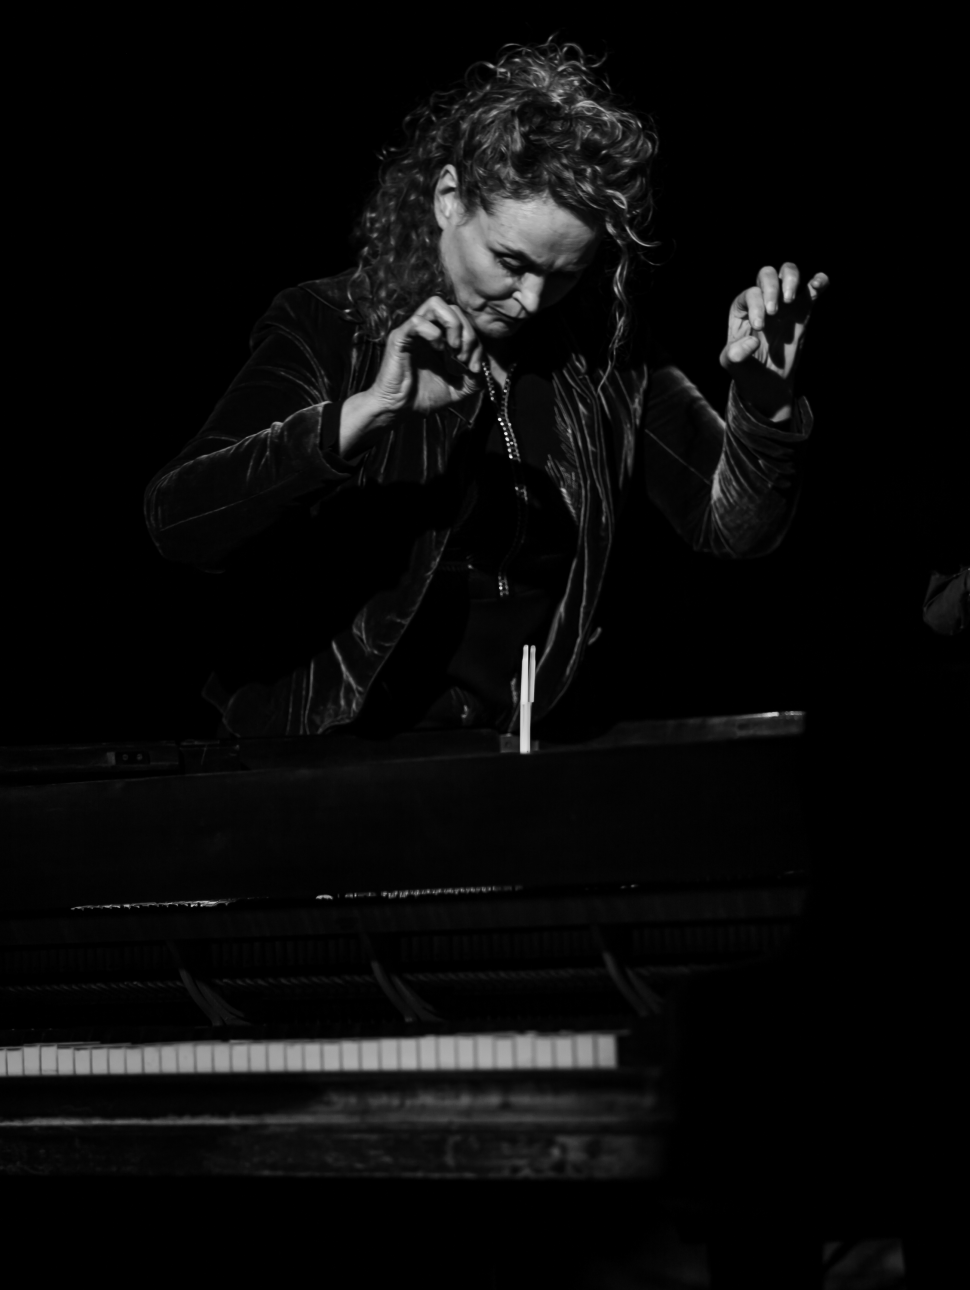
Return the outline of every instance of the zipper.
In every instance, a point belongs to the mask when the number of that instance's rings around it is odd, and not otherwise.
[[[516,500],[516,528],[511,546],[500,563],[497,575],[499,596],[505,598],[511,595],[509,580],[506,571],[521,549],[525,536],[528,501],[528,495],[523,476],[521,453],[509,416],[508,405],[514,363],[509,367],[500,403],[496,397],[493,377],[486,362],[483,367],[489,396],[496,410],[513,475],[513,484]]]

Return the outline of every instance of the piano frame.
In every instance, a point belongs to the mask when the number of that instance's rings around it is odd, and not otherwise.
[[[809,869],[797,790],[800,713],[624,724],[596,740],[509,756],[509,742],[487,732],[410,736],[374,745],[353,739],[234,741],[6,750],[0,758],[0,825],[13,843],[0,894],[0,943],[5,957],[0,1002],[34,993],[16,1028],[0,1029],[0,1044],[192,1040],[237,1041],[264,1035],[414,1034],[423,1031],[612,1028],[623,1058],[616,1070],[424,1072],[419,1080],[374,1071],[351,1077],[313,1073],[6,1079],[2,1086],[0,1173],[307,1173],[333,1177],[660,1178],[669,1123],[662,1082],[663,996],[682,974],[774,951],[798,922]],[[289,966],[309,998],[358,989],[356,1009],[306,1022],[272,1002],[279,961],[258,972],[227,969],[233,946],[309,946],[332,961]],[[144,1003],[118,1021],[109,1006],[87,1008],[90,1024],[51,1025],[51,998],[86,987],[82,965],[98,953],[141,963]],[[475,980],[491,974],[510,980],[508,1014],[474,1015]],[[114,977],[88,972],[89,994],[110,998]],[[164,961],[154,1012],[145,964]],[[188,1011],[174,1022],[159,1011],[166,992]],[[569,962],[528,948],[569,943]],[[452,1008],[436,1011],[450,975]],[[516,943],[518,961],[495,950]]]

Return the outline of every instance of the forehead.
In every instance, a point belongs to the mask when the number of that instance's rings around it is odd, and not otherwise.
[[[492,249],[516,252],[539,267],[550,270],[587,262],[600,240],[601,232],[546,196],[524,199],[503,198],[494,201],[490,213],[480,207],[476,215],[482,235]]]

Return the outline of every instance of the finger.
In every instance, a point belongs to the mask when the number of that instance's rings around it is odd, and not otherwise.
[[[739,363],[744,361],[757,351],[760,345],[760,338],[755,335],[750,335],[725,346],[719,359],[723,368],[729,368],[731,364]]]
[[[742,314],[746,315],[752,329],[763,329],[765,318],[765,301],[760,287],[750,287],[739,297],[736,303]]]
[[[828,287],[829,283],[828,276],[824,273],[816,273],[808,284],[808,288],[811,299],[814,301],[820,293]]]
[[[777,311],[779,291],[779,277],[777,271],[771,266],[764,266],[757,275],[757,283],[763,296],[766,313],[773,314]]]
[[[452,385],[461,384],[470,377],[480,378],[482,370],[482,351],[479,345],[477,367],[461,362],[456,351],[451,346],[438,318],[423,318],[420,314],[412,316],[407,325],[407,333],[402,342],[407,348],[416,336],[428,344],[434,351],[442,356],[445,374],[450,370],[451,375],[446,375],[445,379]]]
[[[457,319],[461,329],[461,340],[455,356],[459,362],[475,374],[480,374],[482,369],[482,348],[477,333],[463,310],[455,304],[444,306],[451,311]]]
[[[471,350],[466,364],[473,375],[480,376],[483,370],[484,356],[484,351],[480,341],[475,335]]]
[[[790,303],[795,299],[800,279],[800,274],[797,266],[792,262],[785,262],[781,267],[780,273],[782,297],[785,303]]]
[[[462,310],[455,306],[453,308],[460,322],[462,331],[462,341],[458,356],[460,361],[466,366],[470,365],[473,353],[479,342],[475,331],[467,317]]]
[[[431,297],[422,304],[416,312],[415,316],[431,320],[438,324],[446,338],[448,346],[453,350],[460,351],[462,343],[462,325],[458,315],[453,307],[449,305],[439,297]]]
[[[437,352],[443,352],[449,349],[447,337],[441,327],[436,321],[415,314],[406,325],[405,344],[415,337],[422,339]]]

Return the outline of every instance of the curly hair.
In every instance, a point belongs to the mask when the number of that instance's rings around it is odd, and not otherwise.
[[[656,243],[645,240],[653,209],[650,172],[658,141],[651,127],[618,102],[605,79],[594,74],[604,59],[590,61],[578,45],[549,42],[536,46],[504,45],[495,63],[476,62],[453,89],[436,93],[404,119],[404,143],[383,152],[379,181],[354,230],[360,249],[351,289],[374,337],[379,338],[401,323],[428,295],[449,293],[439,252],[440,232],[433,211],[434,192],[444,166],[454,165],[458,179],[458,197],[469,214],[482,207],[490,213],[495,200],[547,197],[606,233],[604,265],[611,260],[612,298],[608,371],[633,325],[627,286],[632,264]]]

